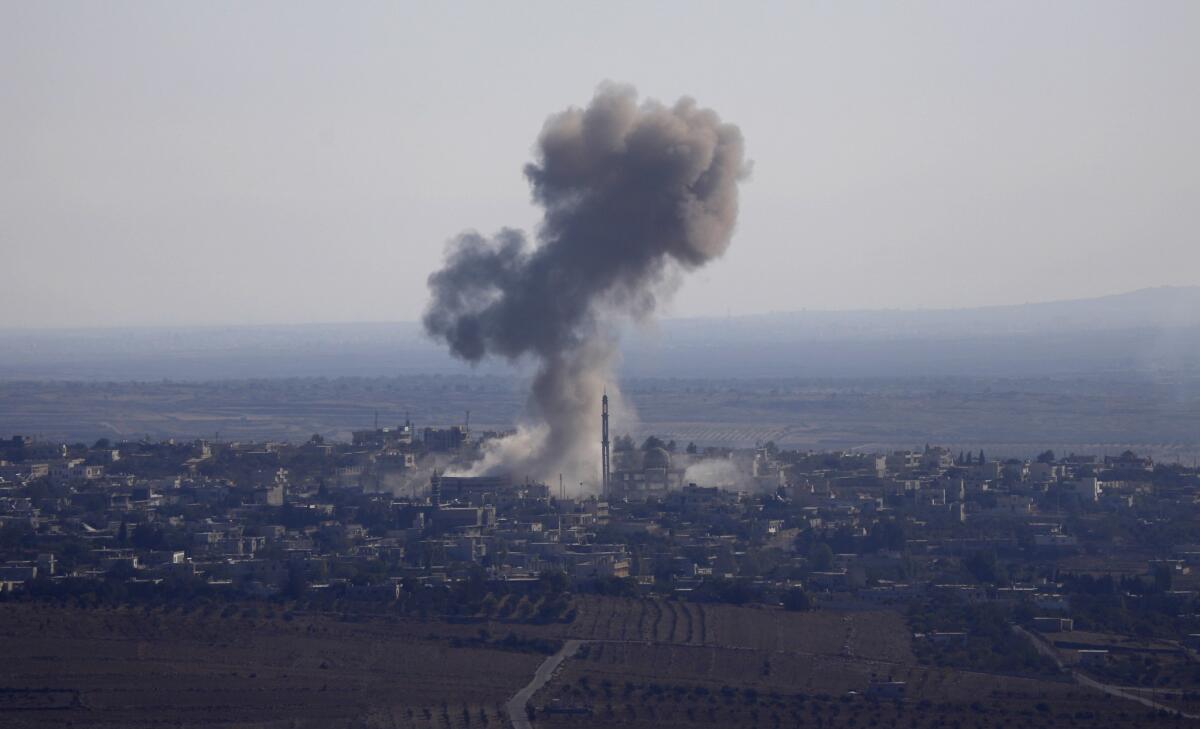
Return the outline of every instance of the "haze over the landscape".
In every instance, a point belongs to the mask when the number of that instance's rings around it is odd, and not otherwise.
[[[891,450],[930,440],[1004,455],[1030,456],[1050,447],[1066,452],[1105,454],[1131,447],[1160,458],[1190,461],[1200,455],[1200,287],[1150,289],[1097,299],[957,310],[827,312],[807,311],[736,317],[675,319],[625,331],[617,379],[638,412],[615,417],[615,431],[745,447],[770,440],[789,447]],[[185,438],[216,432],[235,438],[304,439],[315,433],[341,439],[379,413],[386,423],[411,417],[421,425],[456,423],[471,409],[476,426],[506,430],[528,413],[522,396],[532,370],[491,361],[474,366],[456,360],[411,322],[285,326],[8,331],[0,342],[0,407],[9,428],[67,440],[144,436]]]
[[[1200,0],[858,2],[274,0],[0,0],[0,725],[7,729],[1054,729],[1182,727],[1200,717]]]
[[[1200,287],[1164,287],[1093,299],[953,310],[798,311],[736,317],[675,318],[644,326],[627,325],[622,341],[621,374],[636,377],[753,377],[1032,376],[1119,373],[1151,378],[1193,378],[1200,369]],[[278,377],[386,376],[413,373],[504,374],[512,370],[506,363],[489,360],[474,365],[455,360],[411,321],[268,326],[9,330],[0,339],[0,378],[46,380],[191,380]]]
[[[537,216],[521,173],[545,115],[570,103],[581,107],[604,79],[634,83],[644,96],[671,101],[686,93],[735,119],[745,135],[754,175],[743,187],[741,219],[728,255],[683,284],[667,313],[679,317],[809,309],[946,308],[1092,297],[1166,284],[1194,285],[1199,266],[1200,96],[1192,91],[1200,64],[1195,32],[1200,6],[1192,2],[924,3],[891,6],[721,3],[474,4],[151,4],[124,2],[83,5],[8,2],[0,10],[0,231],[5,276],[0,291],[0,326],[20,328],[411,320],[420,316],[445,241],[468,227],[489,235],[506,224],[529,228]]]

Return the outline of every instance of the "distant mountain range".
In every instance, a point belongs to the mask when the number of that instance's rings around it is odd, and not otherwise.
[[[1162,287],[1090,299],[946,310],[797,311],[735,317],[670,319],[643,327],[629,326],[624,338],[623,376],[728,378],[751,377],[1035,376],[1134,373],[1155,377],[1194,377],[1200,370],[1200,287]],[[110,380],[268,378],[298,376],[373,376],[420,373],[464,373],[472,368],[450,358],[440,346],[426,338],[415,322],[264,326],[0,331],[0,379]],[[505,363],[486,363],[478,370],[492,374],[509,371]]]

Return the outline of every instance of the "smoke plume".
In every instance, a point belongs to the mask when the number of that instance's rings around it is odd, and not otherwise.
[[[599,399],[605,385],[615,398],[612,376],[617,350],[616,322],[623,317],[641,319],[652,314],[676,273],[694,269],[721,255],[728,247],[737,215],[738,183],[748,171],[740,131],[686,97],[669,107],[649,99],[640,104],[634,88],[604,84],[586,109],[571,108],[548,118],[536,143],[535,160],[524,168],[535,202],[545,210],[532,246],[521,231],[505,229],[490,239],[468,231],[449,243],[444,267],[428,277],[431,299],[423,321],[428,334],[447,343],[453,355],[474,363],[493,355],[514,362],[531,360],[537,365],[527,405],[528,420],[513,437],[497,443],[474,471],[508,470],[516,476],[551,478],[560,471],[573,479],[595,482],[598,473]]]

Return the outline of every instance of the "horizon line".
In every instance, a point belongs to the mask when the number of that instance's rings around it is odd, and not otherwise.
[[[657,317],[659,321],[725,320],[795,314],[926,313],[979,311],[1095,301],[1129,296],[1155,291],[1200,291],[1200,284],[1183,285],[1165,284],[1085,297],[968,306],[821,309],[817,308],[776,309],[758,312]],[[244,323],[126,324],[22,326],[0,325],[0,333],[39,333],[92,332],[141,330],[209,330],[291,328],[326,326],[401,325],[420,325],[420,319],[358,319],[321,321]]]

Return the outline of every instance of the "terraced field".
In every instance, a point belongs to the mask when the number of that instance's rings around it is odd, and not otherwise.
[[[902,618],[894,612],[882,611],[851,613],[818,612],[798,613],[766,608],[696,603],[672,600],[590,597],[576,601],[577,617],[566,633],[571,637],[588,640],[668,643],[742,649],[837,654],[898,662],[912,662],[909,632]]]

